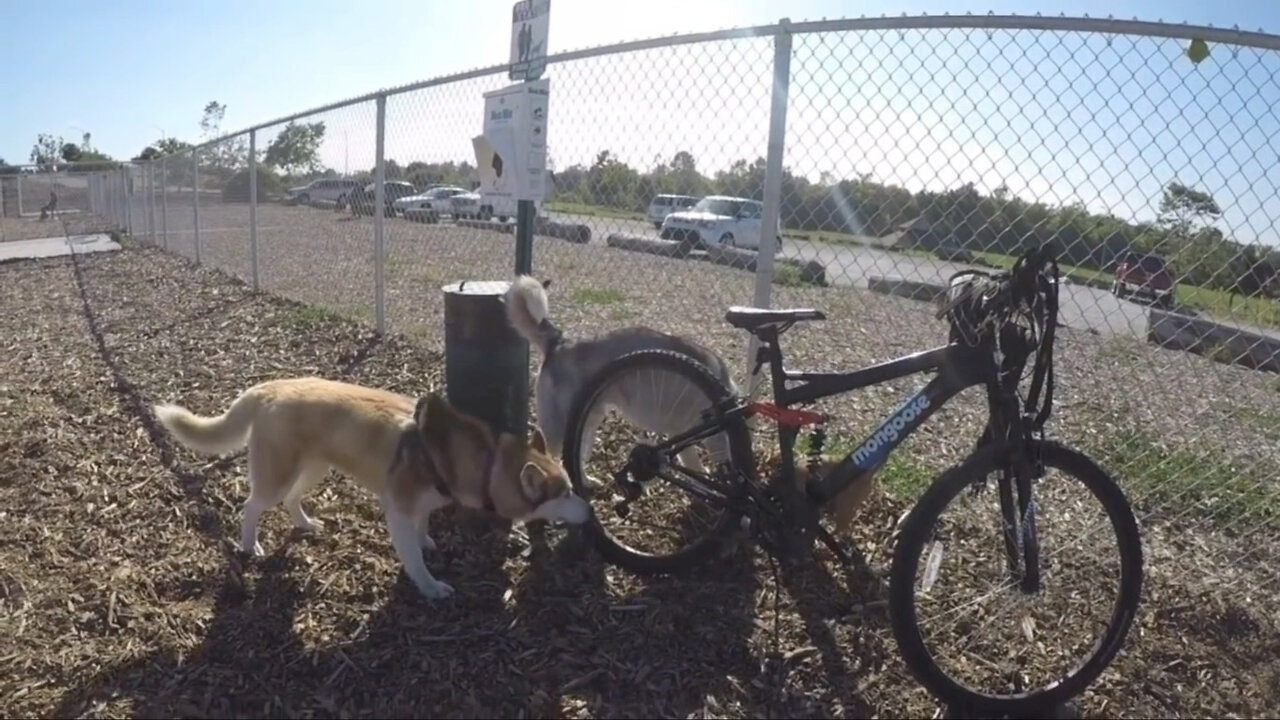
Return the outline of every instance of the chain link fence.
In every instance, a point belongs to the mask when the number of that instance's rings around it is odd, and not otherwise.
[[[787,333],[788,364],[818,370],[850,369],[940,345],[947,335],[931,304],[950,275],[965,268],[1007,268],[1021,247],[1052,240],[1064,255],[1055,434],[1092,455],[1121,481],[1143,523],[1149,577],[1143,618],[1125,653],[1145,663],[1164,663],[1147,690],[1184,696],[1249,683],[1246,714],[1280,707],[1273,657],[1253,650],[1275,644],[1276,590],[1280,510],[1280,252],[1276,248],[1280,39],[1258,34],[1144,23],[1077,19],[970,17],[828,21],[656,40],[553,57],[548,133],[552,191],[539,206],[533,272],[551,280],[552,320],[570,336],[586,336],[637,323],[698,339],[727,358],[741,381],[748,377],[747,336],[722,321],[729,305],[818,307],[830,319]],[[482,94],[510,84],[502,67],[375,95],[223,139],[190,152],[96,176],[78,201],[69,178],[3,178],[4,207],[26,216],[54,187],[133,234],[266,289],[442,345],[442,286],[460,280],[504,280],[513,274],[515,212],[479,195],[471,138],[480,133]],[[939,470],[965,456],[981,428],[980,397],[948,407],[881,475],[884,491],[910,498]],[[836,444],[857,441],[914,386],[907,380],[829,402]],[[1193,36],[1211,39],[1209,58],[1194,63],[1186,49]],[[380,167],[385,205],[373,206]]]
[[[66,222],[71,232],[82,233],[107,232],[117,223],[113,215],[109,217],[106,202],[104,173],[118,170],[116,164],[66,162],[51,167],[32,165],[0,166],[0,241],[35,239],[62,235],[63,231],[60,221]]]

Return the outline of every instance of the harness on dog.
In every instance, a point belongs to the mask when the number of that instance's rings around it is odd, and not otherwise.
[[[421,433],[415,429],[403,433],[390,469],[395,470],[412,455],[428,473],[433,486],[443,497],[455,499],[452,492],[445,481],[443,473],[426,446],[426,442]],[[489,452],[485,465],[482,504],[484,510],[496,514],[496,508],[492,498],[492,488],[497,468],[498,452],[496,448]]]
[[[407,456],[411,454],[420,463],[419,467],[425,467],[429,472],[431,484],[442,495],[447,498],[451,498],[452,494],[439,467],[431,456],[421,432],[415,428],[402,433],[395,456],[389,470],[393,472],[403,463],[407,461]]]

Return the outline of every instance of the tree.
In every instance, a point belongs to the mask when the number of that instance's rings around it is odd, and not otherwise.
[[[225,179],[237,170],[248,166],[248,146],[247,139],[241,135],[222,141],[201,151],[201,162],[209,164],[210,169],[217,175]],[[211,100],[204,108],[200,122],[202,140],[206,142],[219,138],[222,133],[221,125],[226,113],[226,105]]]
[[[53,172],[60,158],[64,142],[63,137],[40,133],[30,155],[30,159],[33,164],[44,166],[46,171]]]
[[[134,163],[135,162],[149,161],[159,157],[163,154],[160,150],[153,145],[148,145],[138,155],[133,158]]]
[[[1225,243],[1222,232],[1211,226],[1212,221],[1221,216],[1221,208],[1211,194],[1173,180],[1163,188],[1157,224],[1165,231],[1162,239],[1155,244],[1155,251],[1170,256],[1181,275],[1195,285],[1229,288],[1235,286],[1239,275],[1229,270],[1239,249]]]
[[[221,124],[225,116],[226,106],[215,101],[210,101],[204,108],[200,122],[200,126],[202,133],[202,137],[207,140],[212,139],[220,134],[221,130]]]
[[[1168,183],[1164,188],[1159,208],[1160,213],[1158,222],[1175,238],[1186,239],[1191,235],[1197,223],[1204,225],[1221,216],[1221,209],[1210,193],[1190,187],[1175,180]]]
[[[325,132],[325,125],[323,121],[299,124],[295,121],[290,123],[280,132],[267,148],[263,160],[265,164],[281,169],[287,174],[306,173],[315,173],[321,169],[318,154]]]
[[[82,154],[81,148],[74,143],[67,142],[63,144],[60,150],[60,157],[67,162],[72,163],[78,162],[81,158]]]
[[[163,155],[174,155],[190,151],[194,145],[190,143],[176,138],[168,137],[162,139],[154,144],[155,149]]]

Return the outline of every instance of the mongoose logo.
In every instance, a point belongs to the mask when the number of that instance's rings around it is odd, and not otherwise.
[[[903,429],[917,420],[930,405],[930,401],[927,395],[921,393],[907,402],[895,415],[888,420],[860,447],[851,456],[858,467],[865,468],[870,467],[882,460],[884,452],[890,445],[898,440]]]

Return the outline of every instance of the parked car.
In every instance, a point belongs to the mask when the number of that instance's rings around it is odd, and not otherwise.
[[[411,220],[420,220],[433,223],[439,221],[442,215],[453,215],[453,207],[452,198],[469,192],[464,188],[453,186],[436,186],[418,194],[401,197],[393,201],[392,208],[395,213]]]
[[[1162,307],[1171,307],[1176,285],[1174,276],[1167,263],[1162,257],[1153,254],[1139,255],[1131,253],[1123,257],[1117,266],[1112,291],[1117,297],[1137,296],[1149,300]]]
[[[450,200],[452,207],[452,214],[457,219],[488,219],[486,218],[481,218],[481,195],[474,190],[453,196]]]
[[[306,185],[292,188],[287,191],[289,199],[299,205],[309,205],[316,201],[339,203],[344,203],[348,194],[353,190],[357,189],[361,186],[358,181],[350,179],[318,179]]]
[[[691,209],[669,213],[662,223],[659,237],[685,243],[691,248],[707,248],[715,245],[756,249],[761,238],[763,203],[749,199],[725,196],[708,196],[699,200]],[[782,247],[780,221],[775,231],[775,255]]]
[[[394,217],[393,205],[395,200],[403,197],[415,195],[419,192],[411,183],[400,181],[386,181],[384,185],[384,215]],[[369,183],[360,190],[352,193],[349,199],[352,215],[373,215],[373,211],[375,196],[375,183]]]
[[[454,217],[462,219],[495,220],[499,222],[505,222],[516,217],[518,203],[514,200],[492,197],[486,198],[474,190],[451,197]],[[535,209],[537,214],[541,214],[542,206],[542,201],[535,201]]]
[[[652,199],[647,210],[647,217],[654,225],[656,229],[661,229],[663,222],[670,213],[688,209],[692,207],[698,202],[699,198],[685,195],[659,194]]]

